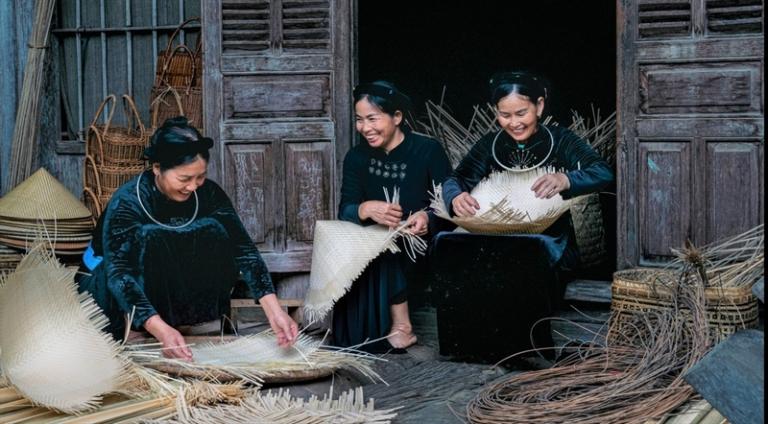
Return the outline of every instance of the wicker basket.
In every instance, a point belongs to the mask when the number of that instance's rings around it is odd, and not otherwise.
[[[85,205],[91,212],[94,219],[98,219],[102,212],[101,202],[100,201],[97,194],[94,191],[87,187],[83,188],[83,202]]]
[[[129,95],[123,95],[128,126],[123,127],[111,125],[115,109],[114,104],[116,100],[114,95],[109,95],[99,107],[89,128],[86,148],[86,152],[93,156],[98,165],[120,165],[135,166],[143,163],[143,151],[148,144],[150,135],[141,121],[140,116],[133,100]],[[112,104],[105,124],[97,124],[98,118],[101,114],[105,105],[111,102]]]
[[[122,185],[146,169],[146,165],[142,163],[138,165],[128,166],[103,165],[98,167],[99,180],[101,189],[99,195],[112,194]]]
[[[180,44],[174,47],[174,42],[182,29],[189,24],[193,22],[200,22],[199,18],[195,17],[187,20],[180,24],[169,38],[167,46],[163,51],[159,53],[157,60],[154,86],[158,87],[170,85],[176,87],[186,86],[199,87],[202,85],[202,37],[198,36],[196,45],[194,51],[184,44]]]
[[[622,331],[622,321],[631,315],[640,312],[668,309],[673,306],[674,293],[673,289],[677,276],[670,271],[646,268],[635,268],[616,272],[613,277],[611,309],[618,317],[611,331]],[[751,286],[743,287],[709,287],[705,289],[706,317],[715,339],[721,340],[740,329],[758,327],[758,308],[757,299],[751,291]]]
[[[92,191],[96,195],[100,194],[102,190],[99,175],[99,168],[93,156],[89,154],[86,154],[83,167],[83,181],[84,187]]]
[[[162,125],[164,121],[170,118],[178,116],[185,116],[189,120],[189,124],[197,128],[202,131],[203,127],[202,122],[202,89],[195,87],[186,87],[182,88],[169,86],[164,86],[160,87],[153,87],[151,91],[152,102],[150,107],[151,113],[151,125],[153,129]]]

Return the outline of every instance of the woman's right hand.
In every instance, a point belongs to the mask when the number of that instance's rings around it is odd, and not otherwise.
[[[390,227],[396,227],[400,225],[403,214],[401,205],[390,203],[383,201],[378,201],[372,200],[361,203],[358,209],[358,214],[361,220],[371,219],[377,223],[383,225]]]
[[[455,216],[460,217],[467,217],[476,215],[476,210],[480,210],[480,206],[476,199],[471,196],[468,192],[463,192],[455,197],[451,202],[453,210]]]
[[[169,325],[158,315],[154,315],[145,321],[144,325],[145,329],[157,339],[161,343],[163,350],[163,356],[174,359],[179,359],[187,361],[192,361],[192,353],[189,347],[187,346],[183,336],[174,328]]]

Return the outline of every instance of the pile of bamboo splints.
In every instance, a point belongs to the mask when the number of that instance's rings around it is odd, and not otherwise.
[[[702,415],[700,398],[681,376],[708,353],[719,338],[716,328],[707,322],[705,287],[749,287],[764,273],[764,226],[760,225],[741,235],[700,248],[689,245],[675,252],[679,257],[663,272],[674,277],[672,283],[674,296],[673,307],[634,313],[629,319],[613,311],[607,323],[609,336],[603,345],[596,342],[579,347],[575,352],[550,368],[508,376],[486,388],[469,403],[466,410],[467,418],[471,423],[570,423],[587,424],[610,423],[667,423],[683,415]],[[610,327],[617,325],[621,321],[621,332],[612,332]],[[714,409],[711,414],[720,416],[716,423],[726,422]]]
[[[309,371],[330,372],[340,369],[348,369],[372,380],[382,380],[371,368],[372,356],[352,351],[335,350],[322,345],[322,341],[302,335],[290,350],[277,348],[273,334],[267,332],[236,338],[232,341],[191,346],[196,360],[192,363],[163,358],[159,345],[122,345],[102,330],[109,322],[88,293],[78,294],[74,278],[76,269],[60,264],[50,249],[50,242],[36,241],[14,271],[0,276],[0,423],[102,423],[111,422],[236,423],[328,423],[389,422],[396,414],[394,409],[376,410],[372,399],[366,400],[360,387],[334,396],[333,390],[321,399],[314,396],[308,399],[293,397],[288,390],[261,391],[264,382],[286,381],[286,376]],[[169,367],[177,371],[173,374],[158,371]],[[222,375],[230,382],[224,385]]]

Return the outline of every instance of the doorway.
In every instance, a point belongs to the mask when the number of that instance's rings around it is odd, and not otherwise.
[[[585,117],[592,117],[592,107],[599,110],[602,118],[616,111],[616,2],[565,2],[554,0],[520,2],[504,1],[465,3],[422,1],[391,0],[385,3],[359,0],[357,21],[359,81],[364,82],[380,79],[391,80],[412,98],[417,119],[425,113],[424,104],[429,100],[447,105],[460,123],[468,125],[473,113],[473,106],[487,104],[489,94],[486,82],[495,71],[526,69],[544,76],[549,80],[551,91],[546,113],[561,125],[570,125],[572,109]],[[615,186],[611,186],[600,196],[607,253],[605,265],[583,271],[581,278],[610,280],[616,265],[616,205]]]

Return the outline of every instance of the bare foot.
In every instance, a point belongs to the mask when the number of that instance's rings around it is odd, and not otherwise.
[[[401,324],[393,324],[390,333],[387,337],[390,344],[395,348],[399,348],[404,349],[413,345],[417,342],[417,337],[413,334],[411,324]]]

